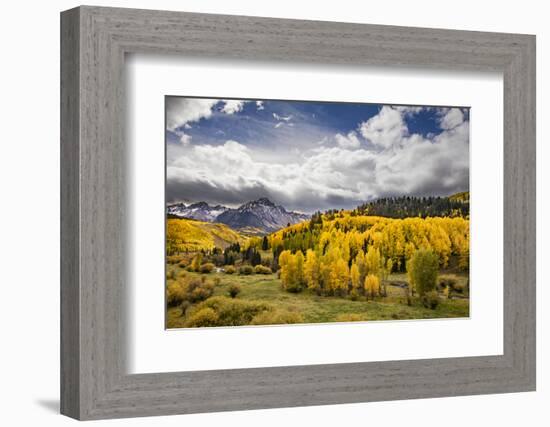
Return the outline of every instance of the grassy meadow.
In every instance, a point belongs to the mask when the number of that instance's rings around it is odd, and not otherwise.
[[[186,271],[177,264],[169,264],[167,267],[168,277],[174,277],[178,280],[203,280],[207,283],[214,283],[212,297],[220,297],[228,301],[239,301],[266,304],[270,306],[266,311],[275,314],[266,318],[267,322],[256,324],[297,323],[316,323],[364,321],[417,319],[469,317],[469,304],[467,292],[450,292],[450,296],[444,289],[439,292],[441,301],[435,309],[425,307],[419,299],[412,298],[409,306],[407,302],[407,289],[401,286],[407,279],[406,274],[398,273],[389,275],[386,282],[387,296],[368,299],[363,296],[354,299],[335,296],[321,296],[307,289],[299,293],[289,293],[282,288],[281,281],[276,274],[227,274],[222,271],[204,274]],[[180,328],[197,326],[186,324],[190,313],[189,307],[187,316],[181,306],[169,306],[167,310],[167,328]],[[467,279],[466,275],[450,273],[443,276],[454,278],[459,285],[465,286]],[[230,295],[230,289],[236,286],[241,290],[233,299]],[[295,317],[285,318],[277,315],[277,313],[298,315]],[[238,321],[235,326],[243,326]],[[400,286],[391,284],[399,282]]]

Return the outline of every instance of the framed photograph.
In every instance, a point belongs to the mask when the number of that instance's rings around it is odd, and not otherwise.
[[[170,96],[166,97],[166,181],[167,216],[166,235],[166,328],[236,326],[469,317],[469,108],[251,99],[217,99]]]
[[[535,36],[94,7],[84,6],[61,13],[61,161],[62,165],[61,412],[79,420],[329,404],[535,390]]]

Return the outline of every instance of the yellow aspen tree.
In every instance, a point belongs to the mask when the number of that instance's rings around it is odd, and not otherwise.
[[[415,290],[415,284],[414,277],[411,272],[412,272],[412,263],[410,258],[406,262],[406,269],[408,281],[408,286],[407,290],[410,295],[414,296]]]
[[[319,289],[319,265],[318,258],[316,254],[312,249],[307,249],[306,256],[304,264],[304,276],[306,284],[309,289]]]
[[[365,293],[373,299],[376,294],[379,293],[380,286],[379,283],[379,279],[376,275],[372,274],[370,274],[366,276],[364,284]]]
[[[350,276],[352,287],[352,288],[356,290],[360,288],[361,286],[359,269],[356,263],[354,262],[351,267],[350,272]]]
[[[349,281],[349,270],[347,262],[341,258],[336,261],[335,266],[334,266],[336,274],[336,278],[335,289],[343,294],[347,293]]]
[[[339,238],[341,250],[341,257],[346,263],[349,261],[350,257],[350,248],[349,241],[348,237],[347,239],[345,234],[341,233],[342,235],[343,236]]]
[[[423,249],[416,251],[407,264],[407,273],[411,287],[416,290],[420,296],[424,296],[427,293],[435,289],[437,281],[439,265],[437,254],[431,250]]]
[[[386,270],[388,275],[390,275],[392,272],[394,263],[393,262],[392,258],[388,258],[386,262]]]
[[[320,263],[320,279],[322,287],[328,291],[334,291],[334,277],[330,275],[334,270],[333,266],[335,262],[339,257],[339,249],[329,245],[325,255],[322,256]]]
[[[285,250],[279,255],[280,277],[282,286],[285,290],[289,286],[291,277],[290,278],[291,273],[291,269],[290,265],[292,256],[291,252],[289,250]]]
[[[412,257],[416,250],[416,248],[414,244],[410,242],[407,242],[405,245],[404,250],[404,254],[406,259],[408,260]]]
[[[324,290],[330,290],[330,281],[331,265],[325,261],[324,256],[323,259],[319,264],[319,287]]]
[[[337,290],[337,282],[338,280],[337,273],[334,269],[330,269],[328,276],[327,284],[327,288],[331,293]]]
[[[193,271],[197,271],[197,273],[200,269],[200,268],[202,261],[202,253],[198,253],[193,259],[191,265]]]
[[[364,250],[359,250],[358,254],[357,254],[355,262],[356,262],[359,272],[359,281],[362,285],[367,274],[367,268],[365,260],[365,255],[363,251]]]
[[[380,276],[381,259],[379,250],[371,246],[368,250],[365,259],[366,268],[367,274],[371,274],[376,276]]]
[[[273,252],[276,252],[277,248],[283,246],[283,240],[282,236],[278,233],[274,234],[269,238],[270,243],[270,247],[271,247]]]
[[[297,288],[297,289],[301,290],[304,283],[303,266],[304,268],[304,256],[303,254],[299,249],[296,254],[294,256],[294,269],[295,279],[294,283]]]
[[[328,231],[323,231],[321,234],[319,241],[319,249],[321,250],[321,254],[324,254],[327,250],[327,248],[331,240],[331,235]]]
[[[287,286],[286,284],[287,289],[291,289],[295,287],[296,281],[296,267],[295,256],[291,254],[290,254],[288,258],[287,269]]]

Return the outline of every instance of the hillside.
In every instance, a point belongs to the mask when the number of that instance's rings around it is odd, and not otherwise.
[[[465,202],[469,203],[470,199],[470,195],[469,191],[465,191],[467,192],[462,192],[454,194],[448,197],[450,200],[454,201]]]
[[[360,216],[348,211],[335,213],[316,215],[311,220],[282,229],[269,235],[269,245],[276,256],[287,250],[293,253],[300,251],[305,254],[311,249],[325,266],[341,258],[345,261],[346,265],[355,260],[358,255],[365,254],[371,249],[375,249],[383,260],[391,260],[394,271],[404,271],[406,262],[419,249],[430,249],[436,253],[442,267],[447,267],[451,258],[463,269],[467,268],[469,255],[469,220],[461,217],[433,217],[425,218],[413,217],[401,219],[376,216]]]
[[[171,255],[175,253],[199,251],[202,250],[211,250],[215,247],[221,248],[225,248],[234,243],[244,243],[247,238],[223,224],[206,222],[188,219],[167,218],[166,245],[167,255]]]

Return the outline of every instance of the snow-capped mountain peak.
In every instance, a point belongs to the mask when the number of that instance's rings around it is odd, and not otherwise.
[[[214,222],[218,216],[229,209],[229,208],[220,205],[212,206],[205,202],[198,202],[187,206],[183,203],[178,203],[167,206],[167,213],[173,215],[184,218],[196,219],[197,220],[209,222]]]
[[[229,210],[220,215],[216,220],[236,229],[250,227],[260,229],[268,232],[277,230],[285,227],[289,224],[294,224],[309,219],[308,215],[301,214],[294,212],[289,212],[283,207],[275,204],[265,197],[245,203],[236,209]]]
[[[211,206],[205,202],[197,202],[187,206],[183,203],[177,203],[168,206],[167,213],[178,217],[187,218],[210,222],[221,222],[235,229],[249,228],[253,228],[269,232],[277,230],[285,227],[289,224],[294,224],[309,219],[308,215],[295,212],[289,212],[284,207],[275,204],[267,198],[263,197],[243,204],[234,210],[221,205]]]

